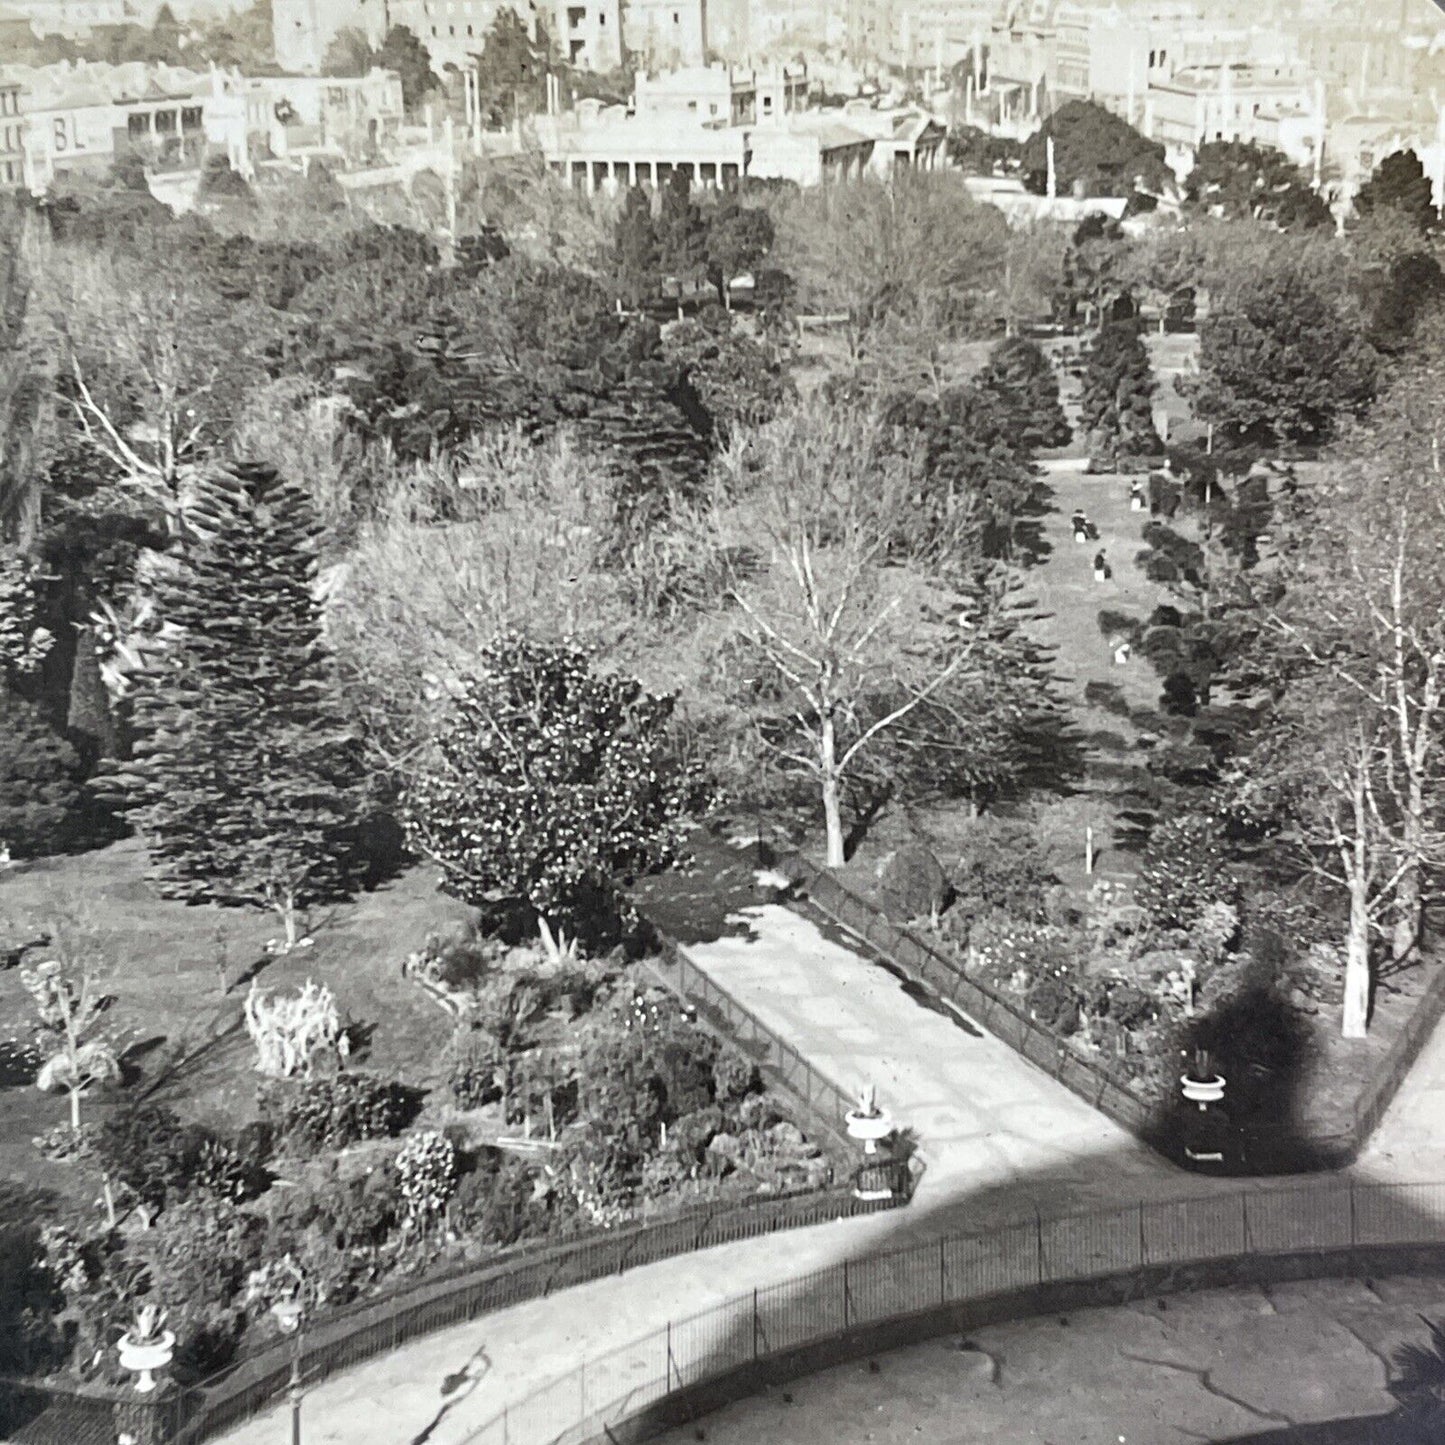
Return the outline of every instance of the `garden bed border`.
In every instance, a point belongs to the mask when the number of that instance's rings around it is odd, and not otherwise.
[[[795,851],[780,858],[778,866],[802,896],[874,952],[958,1006],[981,1026],[1107,1117],[1153,1147],[1158,1147],[1153,1108],[1130,1089],[1126,1079],[1108,1066],[1082,1057],[1006,998],[982,982],[968,976],[962,964],[906,927],[893,924],[877,907],[858,896],[840,880]],[[1348,1122],[1333,1133],[1309,1136],[1306,1142],[1316,1169],[1339,1168],[1355,1162],[1445,1011],[1445,969],[1439,967],[1383,1058],[1377,1062],[1352,1106]],[[1281,1124],[1280,1135],[1291,1132]]]

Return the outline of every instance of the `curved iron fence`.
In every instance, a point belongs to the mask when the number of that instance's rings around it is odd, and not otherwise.
[[[488,1264],[439,1272],[390,1293],[326,1313],[307,1329],[301,1344],[301,1372],[309,1384],[426,1334],[569,1287],[688,1252],[901,1205],[908,1201],[913,1177],[905,1160],[860,1164],[849,1180],[826,1189],[716,1204],[625,1227],[593,1232],[559,1243],[518,1246]],[[55,1380],[0,1379],[0,1439],[22,1445],[111,1445],[119,1432],[130,1433],[139,1445],[210,1439],[273,1404],[288,1385],[293,1345],[279,1340],[243,1356],[220,1375],[198,1385],[145,1397]]]
[[[728,1300],[581,1365],[506,1408],[467,1437],[467,1445],[574,1445],[641,1440],[756,1389],[765,1381],[795,1377],[875,1349],[893,1347],[949,1330],[1070,1307],[1121,1303],[1144,1294],[1269,1278],[1301,1278],[1338,1273],[1341,1259],[1378,1270],[1407,1246],[1429,1248],[1431,1267],[1445,1268],[1445,1183],[1400,1186],[1311,1183],[1298,1186],[1110,1208],[1052,1220],[1035,1219],[981,1235],[954,1235],[852,1260]]]

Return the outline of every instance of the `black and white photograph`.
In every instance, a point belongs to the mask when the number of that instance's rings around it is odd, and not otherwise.
[[[0,0],[0,1445],[1445,1445],[1445,0]]]

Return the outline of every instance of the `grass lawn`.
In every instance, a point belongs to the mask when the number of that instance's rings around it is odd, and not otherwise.
[[[253,976],[265,990],[293,989],[310,977],[331,986],[341,1008],[367,1039],[356,1061],[362,1067],[424,1089],[434,1082],[433,1065],[449,1033],[443,1012],[400,974],[402,962],[430,932],[471,916],[471,911],[438,890],[435,870],[417,867],[370,894],[311,915],[315,945],[282,959],[266,954],[264,943],[279,932],[275,917],[257,911],[192,905],[162,899],[146,879],[144,850],[132,839],[92,854],[38,860],[0,875],[0,917],[28,938],[25,925],[56,909],[77,911],[98,929],[110,962],[104,988],[115,1000],[111,1013],[115,1031],[141,1078],[121,1098],[154,1087],[151,1097],[188,1117],[234,1128],[255,1115],[253,1050],[242,1020],[242,1002]],[[77,1170],[43,1160],[29,1141],[69,1117],[65,1095],[43,1095],[26,1082],[5,1087],[0,1115],[0,1176],[67,1193],[88,1187]],[[17,970],[0,973],[0,1040],[28,1032],[32,1013]],[[222,995],[217,964],[224,948],[230,988]],[[107,1104],[97,1099],[82,1106],[91,1118],[102,1117]]]

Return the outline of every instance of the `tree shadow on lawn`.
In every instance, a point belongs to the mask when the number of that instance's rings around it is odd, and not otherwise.
[[[757,935],[745,916],[747,911],[774,901],[778,890],[759,881],[757,874],[776,866],[776,856],[765,842],[757,841],[735,847],[724,839],[701,832],[690,843],[692,866],[642,879],[629,891],[640,911],[661,931],[683,945],[709,943],[728,936],[753,941]]]

